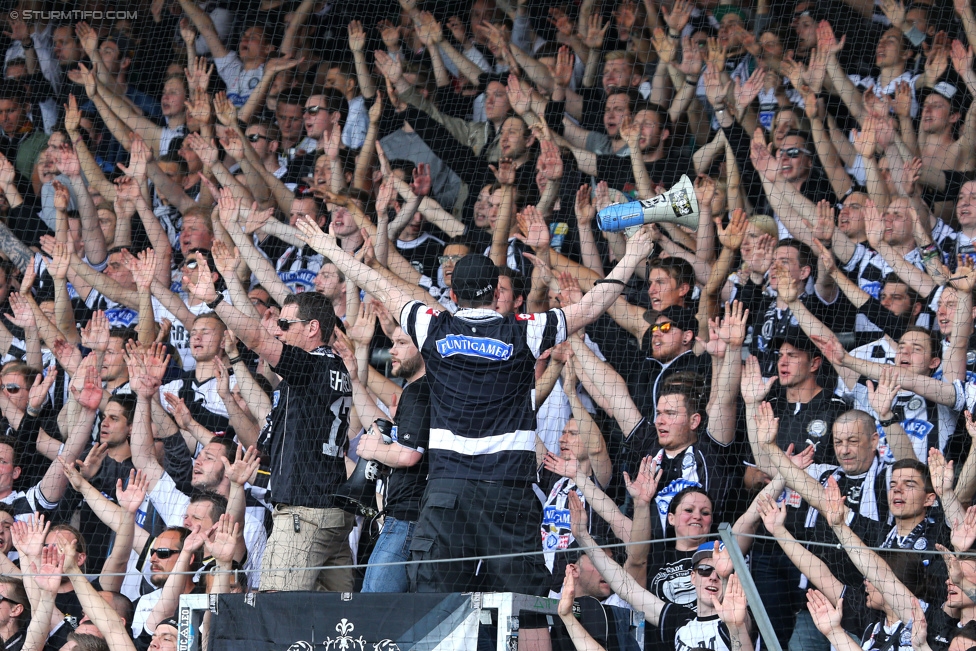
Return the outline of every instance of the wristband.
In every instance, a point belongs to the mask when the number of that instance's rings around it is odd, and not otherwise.
[[[921,249],[921,255],[923,262],[927,262],[934,259],[938,257],[940,252],[938,247],[934,242],[931,244],[926,246]]]
[[[241,355],[237,355],[237,356],[230,358],[229,359],[230,364],[233,365],[242,361],[242,357]]]
[[[617,279],[602,279],[593,282],[593,285],[606,284],[613,284],[622,286],[626,286],[626,283],[624,281]]]
[[[210,310],[214,310],[224,299],[223,293],[218,293],[216,297],[213,301],[206,303],[206,305]]]
[[[699,79],[700,78],[694,78],[688,77],[686,76],[685,80],[686,84],[697,87]]]
[[[40,409],[36,409],[29,405],[28,404],[26,410],[27,415],[34,418],[38,417],[40,414]]]
[[[669,28],[668,31],[668,37],[672,39],[680,39],[681,37],[681,33],[679,32],[675,32],[673,29]]]
[[[900,419],[896,416],[891,417],[893,418],[878,421],[879,425],[883,428],[889,427],[900,422]]]

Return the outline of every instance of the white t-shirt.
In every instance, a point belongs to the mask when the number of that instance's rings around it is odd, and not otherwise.
[[[225,56],[213,60],[219,74],[227,86],[227,97],[237,108],[244,105],[263,77],[264,69],[264,63],[252,70],[245,70],[242,62],[236,52],[231,51]]]

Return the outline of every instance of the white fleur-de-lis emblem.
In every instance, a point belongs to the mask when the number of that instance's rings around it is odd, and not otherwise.
[[[325,640],[324,645],[327,650],[332,649],[336,649],[339,651],[365,651],[366,640],[361,636],[357,639],[352,638],[352,633],[355,627],[353,623],[344,618],[336,625],[335,629],[339,635],[336,639],[330,637]]]

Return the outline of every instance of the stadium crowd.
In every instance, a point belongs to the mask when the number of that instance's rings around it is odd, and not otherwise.
[[[558,597],[561,625],[524,616],[519,639],[526,649],[631,649],[622,638],[588,629],[573,614],[574,597],[643,613],[650,649],[746,650],[760,642],[754,611],[727,549],[715,542],[718,523],[730,523],[780,647],[800,651],[968,651],[976,646],[976,490],[976,348],[973,295],[976,278],[976,16],[969,0],[614,0],[463,0],[386,2],[155,0],[113,8],[95,0],[70,4],[7,1],[0,122],[0,642],[6,651],[176,649],[179,596],[253,591],[420,592],[504,591]],[[666,192],[686,175],[693,178],[698,227],[661,219],[626,234],[597,229],[599,210]]]

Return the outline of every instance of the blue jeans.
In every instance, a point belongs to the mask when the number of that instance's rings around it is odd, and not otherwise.
[[[829,651],[831,647],[830,642],[818,631],[808,610],[804,610],[797,614],[796,623],[788,647],[790,651]]]
[[[406,565],[373,565],[379,563],[404,563],[410,560],[410,546],[416,523],[398,520],[386,515],[382,531],[370,556],[361,592],[407,593],[409,585]]]

